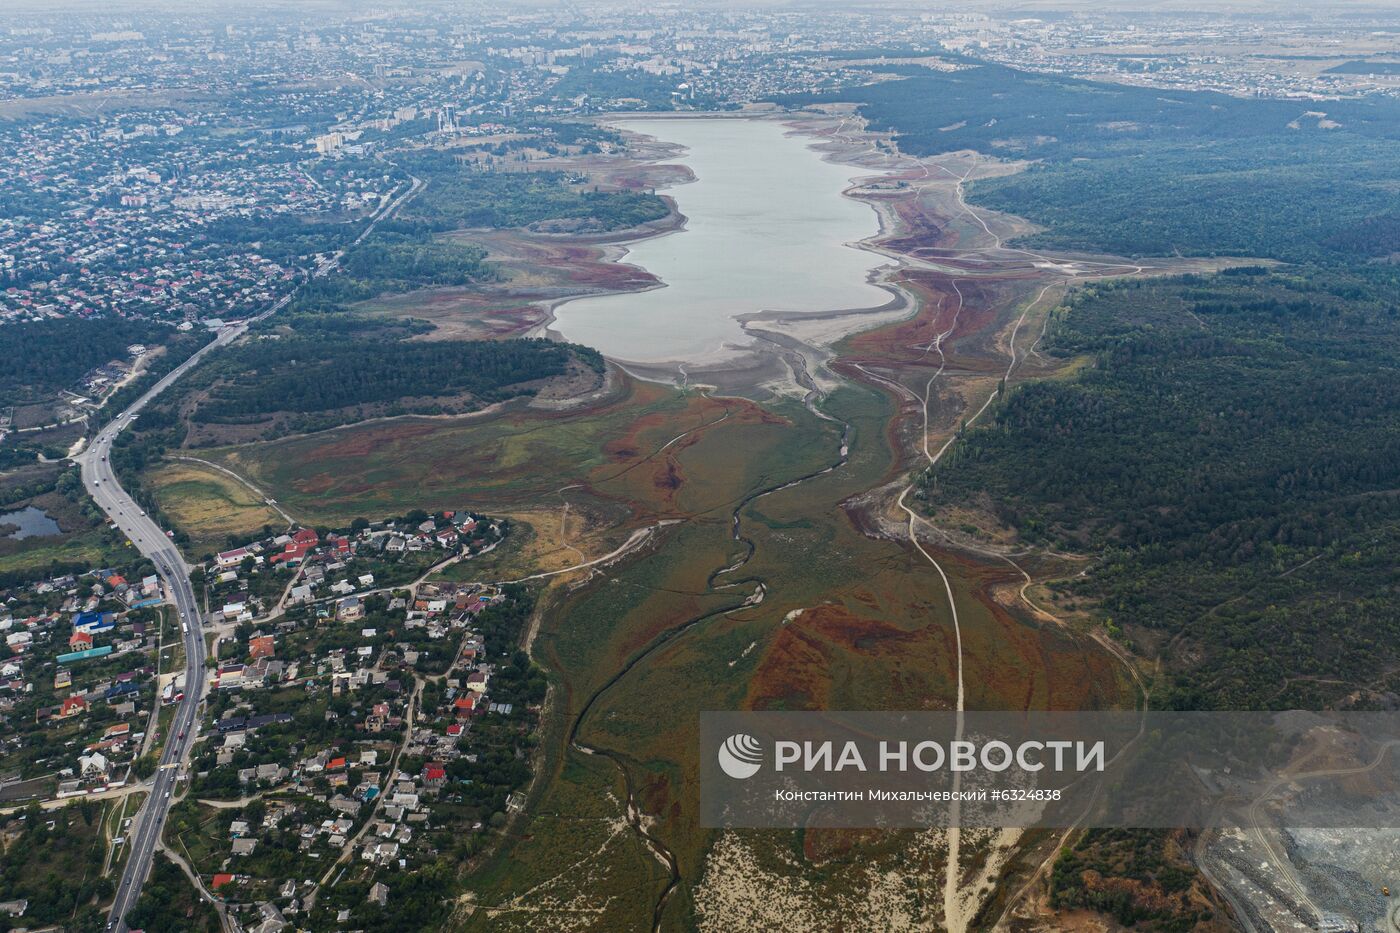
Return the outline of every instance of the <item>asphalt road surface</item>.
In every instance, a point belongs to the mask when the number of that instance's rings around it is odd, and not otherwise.
[[[128,858],[109,919],[108,929],[126,930],[122,917],[133,907],[151,867],[154,851],[165,822],[178,776],[195,739],[199,705],[205,686],[205,647],[203,641],[202,618],[186,564],[172,540],[119,485],[108,459],[113,441],[149,401],[201,359],[203,351],[172,372],[99,433],[88,450],[78,460],[86,490],[132,542],[155,565],[176,608],[180,622],[185,655],[184,698],[179,702],[158,768],[150,783],[150,794],[127,836]],[[222,335],[206,351],[225,341]]]
[[[188,760],[199,722],[198,708],[206,688],[204,623],[189,575],[189,570],[173,541],[121,487],[108,460],[113,443],[149,403],[211,353],[241,337],[251,325],[278,312],[292,300],[289,294],[250,321],[221,330],[217,337],[160,380],[121,414],[100,430],[87,450],[73,459],[80,465],[85,489],[139,551],[155,565],[178,612],[185,652],[184,695],[178,706],[149,795],[127,835],[128,856],[106,929],[126,933],[125,915],[135,906],[147,876],[170,808],[177,779]],[[408,190],[386,205],[351,244],[359,244],[383,218],[389,216],[423,186],[416,177]],[[322,277],[338,267],[342,250],[319,262],[311,277]]]

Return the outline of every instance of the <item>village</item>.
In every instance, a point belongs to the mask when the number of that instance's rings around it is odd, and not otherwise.
[[[342,531],[296,527],[213,555],[193,572],[207,606],[210,683],[197,743],[178,793],[164,843],[171,858],[245,930],[277,931],[293,923],[338,928],[361,911],[382,909],[398,879],[443,857],[471,858],[521,805],[545,678],[515,647],[534,602],[523,585],[447,580],[444,572],[496,548],[509,532],[509,523],[463,512],[413,513],[395,520],[357,521]],[[165,592],[153,573],[131,582],[115,570],[43,580],[9,596],[0,622],[11,657],[0,670],[0,737],[7,764],[0,795],[13,820],[26,803],[60,806],[71,798],[115,802],[139,791],[155,767],[164,712],[184,697],[176,637],[161,633]],[[113,860],[120,857],[119,837],[108,840]]]
[[[8,656],[0,665],[0,745],[6,762],[0,780],[0,804],[35,798],[58,799],[106,791],[130,781],[134,761],[151,750],[159,729],[158,684],[176,664],[176,639],[169,638],[162,609],[163,587],[153,572],[131,582],[117,570],[100,570],[78,576],[64,575],[34,584],[6,598],[0,616]]]
[[[209,598],[213,655],[218,658],[208,699],[206,732],[190,767],[190,794],[173,809],[169,846],[247,929],[272,931],[321,909],[320,926],[347,923],[356,910],[384,906],[398,874],[483,841],[522,800],[517,794],[530,774],[522,753],[534,728],[544,683],[511,648],[530,607],[522,587],[426,580],[428,576],[495,548],[508,526],[463,512],[415,513],[396,520],[355,523],[343,532],[297,529],[219,553],[202,568]]]

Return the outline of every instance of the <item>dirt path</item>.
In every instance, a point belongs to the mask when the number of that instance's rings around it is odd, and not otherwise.
[[[226,904],[206,888],[202,880],[185,859],[173,850],[161,843],[158,847],[184,874],[199,894],[212,905],[217,914],[223,933],[235,933],[236,927],[228,916]]]
[[[190,462],[199,464],[227,476],[237,482],[251,492],[264,504],[276,511],[287,523],[289,527],[298,524],[290,514],[285,511],[279,503],[250,481],[236,472],[222,465],[196,457],[172,455],[169,460]]]
[[[342,853],[328,868],[316,885],[316,892],[327,885],[336,869],[349,861],[360,841],[373,825],[375,818],[388,794],[382,793],[376,796],[374,804],[363,825],[351,839],[347,840]],[[402,741],[396,750],[386,772],[390,776],[396,773],[400,761],[412,739],[416,712],[422,689],[422,681],[415,677],[413,691],[411,695],[405,717],[405,733]]]

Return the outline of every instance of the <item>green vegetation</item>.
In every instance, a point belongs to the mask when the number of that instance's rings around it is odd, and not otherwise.
[[[1312,130],[1330,138],[1332,131],[1318,131],[1316,120],[1303,122],[1305,105],[1292,101],[1241,98],[1212,92],[1171,91],[1025,72],[998,65],[980,65],[952,72],[920,75],[903,80],[847,89],[836,94],[795,96],[787,100],[796,105],[825,99],[857,102],[874,129],[894,132],[902,149],[919,156],[968,148],[991,154],[1057,160],[1097,158],[1127,142],[1140,146],[1171,141],[1259,140]],[[1349,133],[1381,139],[1400,139],[1399,102],[1380,97],[1328,102],[1327,115]]]
[[[77,388],[76,383],[91,370],[111,361],[129,361],[128,345],[137,344],[155,344],[171,332],[169,328],[151,323],[118,319],[55,319],[0,326],[0,358],[6,362],[0,369],[0,408],[46,397],[59,390]]]
[[[94,568],[127,567],[141,560],[138,551],[126,544],[124,534],[107,527],[107,518],[84,492],[77,468],[59,469],[51,467],[46,471],[15,477],[21,482],[0,484],[0,511],[9,511],[31,505],[41,509],[59,525],[61,533],[20,539],[0,537],[0,588],[15,586],[65,572],[81,573]]]
[[[1400,74],[1400,62],[1394,61],[1377,61],[1353,60],[1332,67],[1326,70],[1325,74],[1395,75]]]
[[[196,555],[216,551],[242,543],[268,527],[285,528],[285,520],[243,484],[225,474],[199,463],[184,461],[166,461],[141,476],[142,482],[162,504],[164,514],[173,521],[178,533],[189,536],[188,552]]]
[[[336,913],[344,909],[350,910],[357,930],[367,933],[388,933],[440,929],[444,918],[444,902],[454,894],[459,865],[445,857],[409,872],[400,872],[384,878],[390,889],[387,902],[383,907],[367,899],[372,882],[350,880],[327,889],[311,916],[316,927],[322,929],[334,929]]]
[[[604,192],[586,188],[580,180],[560,172],[483,172],[459,161],[450,152],[429,151],[403,159],[404,167],[428,182],[427,190],[404,208],[404,217],[420,219],[440,230],[474,227],[504,228],[536,225],[565,226],[572,232],[617,230],[664,218],[669,210],[665,201],[656,195],[637,192]]]
[[[4,847],[0,859],[0,887],[6,899],[26,899],[30,903],[23,918],[16,920],[0,916],[0,931],[60,923],[67,930],[100,930],[103,922],[99,904],[114,893],[113,882],[96,874],[103,853],[101,836],[103,804],[95,801],[85,801],[46,813],[35,803],[3,821]]]
[[[214,334],[205,330],[198,329],[187,332],[172,334],[165,344],[165,351],[158,357],[151,361],[140,378],[134,380],[109,396],[101,408],[104,413],[113,413],[122,411],[147,391],[164,376],[175,369],[214,339]]]
[[[594,66],[582,65],[573,68],[550,89],[544,100],[563,101],[585,96],[596,102],[605,102],[609,108],[615,105],[624,110],[670,111],[675,109],[677,88],[683,79],[671,76],[654,75],[639,69],[607,69]],[[704,106],[713,102],[686,100],[689,106]]]
[[[1400,102],[1383,97],[1328,101],[1324,117],[1298,102],[1107,84],[981,65],[949,73],[925,75],[822,95],[793,97],[788,103],[839,100],[857,102],[874,129],[893,132],[901,149],[917,156],[970,149],[998,156],[1041,160],[1024,173],[979,181],[970,188],[973,203],[1023,216],[1051,229],[1022,241],[1025,245],[1100,250],[1129,255],[1249,255],[1297,261],[1333,261],[1350,255],[1383,256],[1400,250],[1400,216],[1396,212],[1393,167],[1400,156]]]
[[[1064,594],[1096,603],[1115,626],[1154,645],[1169,637],[1174,681],[1154,699],[1168,707],[1305,708],[1339,699],[1361,683],[1383,693],[1400,634],[1400,609],[1390,594],[1400,579],[1391,556],[1400,537],[1400,403],[1394,393],[1400,349],[1400,278],[1391,266],[1351,272],[1315,270],[1282,275],[1249,268],[1224,275],[1098,285],[1081,291],[1053,318],[1044,344],[1048,354],[1090,357],[1096,363],[1074,379],[1027,384],[1011,392],[984,426],[973,428],[921,482],[931,510],[989,497],[997,516],[1034,542],[1102,555],[1087,576],[1059,587]]]
[[[1211,919],[1214,912],[1208,909],[1193,910],[1185,898],[1197,880],[1197,872],[1184,858],[1168,855],[1175,846],[1174,838],[1155,830],[1094,829],[1085,832],[1074,845],[1063,848],[1054,864],[1051,877],[1051,905],[1058,910],[1088,908],[1113,916],[1122,926],[1173,933],[1191,930],[1201,921]]]
[[[443,398],[468,392],[476,403],[489,403],[532,393],[523,383],[564,374],[575,357],[602,365],[593,351],[543,340],[408,342],[361,337],[329,342],[310,336],[293,336],[282,339],[253,342],[224,354],[214,365],[221,378],[211,399],[199,405],[195,418],[205,422],[247,422],[278,412],[319,413],[360,405],[394,402],[403,413],[417,408],[408,399]]]
[[[125,918],[130,928],[152,930],[179,930],[191,933],[213,933],[220,929],[217,913],[195,890],[183,873],[163,855],[157,853],[152,870],[152,875],[141,890],[140,900]]]
[[[1292,261],[1334,261],[1352,255],[1375,258],[1400,251],[1400,214],[1395,207],[1394,172],[1400,144],[1347,134],[1296,133],[1265,143],[1243,140],[1157,144],[1145,155],[1134,147],[1112,147],[1093,160],[1039,164],[1021,174],[979,181],[970,188],[974,204],[1027,217],[1050,230],[1017,241],[1031,247],[1100,250],[1123,255],[1233,255],[1266,257]]]
[[[349,276],[364,281],[376,291],[401,290],[424,286],[464,285],[495,277],[494,269],[485,262],[486,252],[482,247],[435,239],[420,225],[389,223],[380,226],[373,235],[346,256],[343,266]]]

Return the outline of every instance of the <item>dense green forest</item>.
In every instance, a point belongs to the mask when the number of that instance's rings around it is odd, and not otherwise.
[[[90,320],[74,319],[55,319],[0,326],[0,358],[6,362],[0,369],[0,407],[46,398],[59,390],[74,388],[79,379],[95,368],[113,360],[129,361],[128,347],[133,344],[157,344],[172,333],[170,328],[146,322],[117,319]]]
[[[670,76],[654,75],[639,69],[611,70],[586,65],[573,68],[556,83],[541,100],[546,101],[567,101],[583,96],[602,102],[610,102],[634,100],[639,103],[625,109],[670,111],[675,109],[675,92],[684,79]]]
[[[1395,167],[1400,160],[1400,143],[1335,133],[1300,132],[1258,145],[1247,141],[1156,143],[1147,154],[1119,145],[1093,160],[1039,164],[1020,174],[978,181],[970,187],[970,200],[977,205],[1030,218],[1048,230],[1017,242],[1030,247],[1095,250],[1124,255],[1227,255],[1264,257],[1296,262],[1345,260],[1348,256],[1379,257],[1400,251],[1400,210],[1394,189]]]
[[[1394,61],[1376,61],[1354,60],[1337,65],[1326,70],[1327,74],[1393,75],[1400,74],[1400,62]]]
[[[1315,268],[1273,273],[1255,268],[1217,276],[1109,283],[1086,287],[1054,315],[1043,346],[1047,354],[1091,357],[1093,364],[1074,379],[1041,381],[1017,387],[923,479],[921,491],[933,516],[953,504],[981,501],[1034,543],[1093,554],[1097,559],[1088,575],[1062,587],[1075,598],[1084,597],[1143,651],[1162,644],[1173,681],[1154,695],[1155,702],[1181,708],[1311,707],[1336,701],[1364,685],[1362,704],[1390,690],[1400,633],[1400,568],[1392,558],[1400,539],[1400,316],[1400,270],[1373,265],[1349,272]]]
[[[929,74],[826,94],[784,98],[790,105],[837,100],[857,102],[874,129],[893,132],[901,149],[917,156],[970,148],[994,156],[1038,160],[1025,173],[975,182],[969,192],[974,203],[1024,216],[1050,229],[1021,242],[1035,246],[1102,250],[1131,255],[1249,255],[1296,261],[1333,261],[1353,255],[1383,256],[1400,250],[1400,214],[1394,188],[1394,167],[1400,159],[1400,100],[1378,97],[1312,103],[1235,97],[1209,92],[1169,91],[1022,72],[996,65],[980,65],[949,73]]]
[[[427,189],[405,208],[404,217],[420,219],[441,230],[469,227],[503,228],[536,225],[546,222],[573,222],[571,228],[580,231],[607,231],[626,228],[667,216],[667,202],[653,194],[637,192],[599,192],[559,172],[485,172],[460,162],[448,151],[427,151],[402,159],[405,167],[429,183]]]
[[[312,414],[376,404],[396,404],[394,411],[437,411],[425,401],[470,395],[471,407],[533,393],[521,383],[564,374],[575,358],[594,368],[602,368],[601,358],[592,350],[543,340],[478,341],[411,341],[403,339],[413,328],[352,327],[342,318],[332,317],[322,322],[302,320],[296,330],[270,335],[230,350],[211,362],[204,377],[212,383],[208,399],[200,403],[194,415],[195,421],[223,423],[252,423],[278,412]]]

